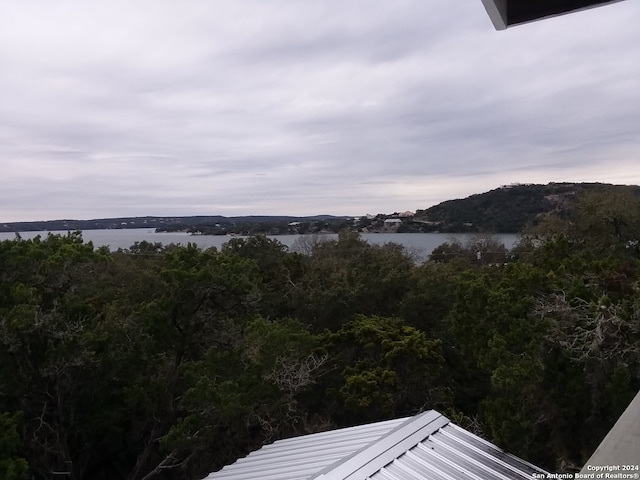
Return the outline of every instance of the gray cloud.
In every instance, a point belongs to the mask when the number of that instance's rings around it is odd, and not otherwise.
[[[391,3],[354,0],[344,2],[244,1],[116,1],[99,4],[68,0],[48,4],[28,0],[2,4],[0,18],[0,221],[133,215],[315,213],[356,214],[424,208],[444,200],[480,192],[509,182],[590,181],[640,183],[640,154],[640,4],[626,2],[495,33],[479,1],[459,2],[401,0]]]

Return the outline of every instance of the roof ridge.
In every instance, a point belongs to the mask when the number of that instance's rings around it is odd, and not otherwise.
[[[450,423],[450,420],[433,409],[416,416],[409,418],[386,435],[365,446],[351,455],[335,462],[316,474],[308,478],[308,480],[349,480],[357,478],[366,478],[394,460],[397,456],[403,453],[444,426]]]

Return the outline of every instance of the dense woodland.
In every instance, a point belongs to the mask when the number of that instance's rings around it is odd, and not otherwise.
[[[0,479],[167,480],[201,478],[268,442],[285,437],[435,410],[509,451],[551,471],[571,471],[581,467],[640,387],[640,201],[630,192],[614,195],[582,194],[562,216],[550,215],[527,231],[511,253],[489,236],[479,236],[467,244],[444,244],[422,264],[399,245],[370,246],[351,231],[341,234],[338,240],[320,242],[307,235],[292,250],[264,236],[230,240],[221,250],[139,243],[124,251],[111,252],[84,242],[79,234],[0,242]]]

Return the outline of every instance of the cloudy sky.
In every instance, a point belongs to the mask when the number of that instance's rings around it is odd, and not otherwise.
[[[479,0],[321,0],[204,0],[72,1],[0,0],[0,221],[151,215],[339,214],[348,215],[414,210],[515,182],[586,181],[640,184],[640,1],[633,0],[496,32]]]

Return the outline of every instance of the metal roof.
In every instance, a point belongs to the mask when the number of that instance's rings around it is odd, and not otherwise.
[[[356,452],[378,440],[406,421],[406,418],[353,427],[340,429],[281,440],[269,444],[215,473],[210,474],[205,480],[306,480],[326,467],[346,458]]]
[[[546,472],[505,452],[488,442],[453,424],[445,417],[434,411],[429,411],[417,416],[286,439],[267,445],[217,472],[210,474],[205,480],[447,480],[457,479],[494,480],[512,480],[533,479],[535,473],[545,476]]]

